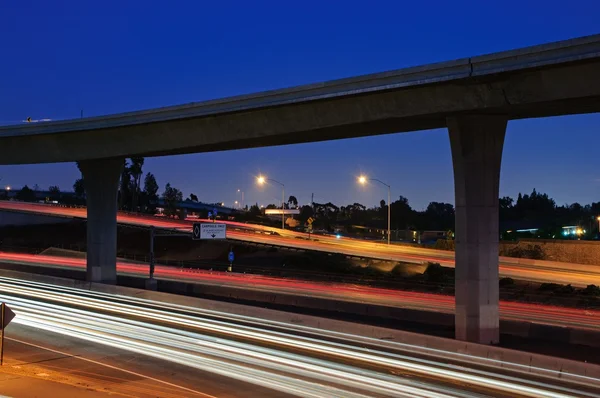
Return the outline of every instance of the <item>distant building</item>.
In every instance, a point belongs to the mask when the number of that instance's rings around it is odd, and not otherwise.
[[[586,232],[587,231],[579,226],[563,226],[562,229],[562,234],[564,237],[573,238],[578,238],[585,234]]]

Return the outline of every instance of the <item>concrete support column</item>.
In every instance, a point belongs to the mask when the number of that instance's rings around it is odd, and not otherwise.
[[[452,153],[455,185],[455,205],[456,209],[455,234],[456,251],[455,256],[455,286],[456,302],[455,333],[456,339],[484,344],[497,344],[499,340],[499,182],[502,152],[507,122],[507,118],[502,116],[461,116],[447,119]]]
[[[79,166],[84,178],[87,203],[87,281],[94,282],[116,284],[117,225],[117,195],[120,176],[124,166],[124,159],[103,159],[99,160],[81,161]]]

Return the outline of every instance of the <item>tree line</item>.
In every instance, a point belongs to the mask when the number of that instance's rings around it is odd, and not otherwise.
[[[506,196],[499,199],[499,213],[501,229],[504,233],[504,240],[518,237],[517,230],[536,229],[534,236],[541,238],[559,238],[562,234],[562,226],[579,226],[584,233],[579,237],[596,237],[598,233],[598,218],[600,214],[600,202],[583,205],[578,203],[559,205],[546,193],[538,193],[535,189],[529,194],[518,194],[516,199]],[[159,197],[159,186],[154,175],[149,172],[143,175],[144,157],[133,157],[125,160],[120,178],[118,196],[118,205],[121,210],[154,214],[161,198],[167,216],[184,216],[178,205],[185,199],[182,191],[167,183]],[[330,202],[299,206],[296,196],[290,196],[284,208],[299,208],[299,222],[304,225],[310,217],[314,220],[312,227],[332,231],[339,226],[349,231],[354,227],[387,228],[387,202],[381,199],[379,206],[368,207],[356,202],[351,204],[339,206]],[[440,231],[454,230],[455,210],[452,204],[441,202],[430,202],[423,211],[413,209],[405,196],[399,196],[391,205],[391,228],[395,230]],[[62,196],[59,186],[49,186],[47,200],[71,204],[85,204],[85,182],[83,174],[73,184],[74,196]],[[24,201],[36,201],[39,188],[36,184],[32,189],[26,185],[16,193],[16,199]],[[239,217],[248,221],[259,220],[265,222],[262,209],[256,204],[246,208],[244,214]],[[198,203],[198,196],[192,193],[186,200]],[[270,203],[266,208],[280,207]]]
[[[559,205],[546,193],[539,193],[534,189],[530,194],[519,193],[516,199],[506,196],[499,199],[499,218],[503,239],[514,239],[526,235],[532,235],[537,238],[547,239],[564,238],[563,231],[565,226],[577,226],[582,232],[574,238],[599,238],[600,201],[585,205],[578,203]],[[359,203],[338,206],[332,203],[315,203],[311,206],[306,205],[298,207],[296,198],[292,196],[285,205],[286,208],[300,208],[299,220],[304,223],[310,218],[314,218],[313,227],[332,231],[339,226],[351,232],[353,225],[383,229],[387,229],[387,204],[385,200],[380,201],[379,206],[369,207]],[[455,224],[455,210],[453,204],[431,201],[423,211],[413,209],[405,196],[400,197],[391,203],[391,229],[396,230],[439,231],[453,231]],[[250,209],[250,213],[261,214],[258,205],[253,205]],[[266,208],[274,208],[279,207],[272,204]],[[533,232],[516,232],[530,229]]]
[[[118,206],[120,210],[154,214],[160,198],[165,202],[165,212],[169,215],[178,216],[178,203],[183,200],[182,192],[167,183],[163,192],[159,197],[159,186],[153,173],[148,172],[143,176],[144,157],[133,157],[124,160],[122,172],[119,179],[118,198]],[[76,205],[86,205],[85,179],[82,173],[72,186],[74,195],[63,195],[59,187],[55,185],[49,187],[47,196],[43,200],[51,202],[58,201],[65,204]],[[17,200],[28,202],[34,202],[39,200],[40,188],[37,184],[31,188],[27,185],[23,186],[15,195]],[[198,197],[194,194],[190,194],[189,200],[198,201]],[[81,172],[80,165],[77,161],[77,166]]]

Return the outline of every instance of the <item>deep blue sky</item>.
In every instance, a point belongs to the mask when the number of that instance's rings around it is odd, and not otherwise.
[[[141,1],[22,0],[0,2],[0,124],[15,123],[27,117],[61,119],[79,117],[82,108],[86,117],[197,101],[388,70],[599,33],[600,1],[579,1],[349,1],[311,1],[293,2],[271,1]],[[281,196],[280,187],[256,188],[252,177],[260,172],[286,183],[286,190],[305,204],[314,192],[316,202],[331,201],[340,204],[360,202],[371,206],[387,195],[383,187],[357,188],[354,177],[362,171],[392,184],[392,196],[406,195],[415,209],[421,209],[431,201],[453,202],[452,170],[448,138],[445,129],[368,138],[227,152],[147,159],[145,169],[155,174],[162,189],[166,181],[188,193],[195,193],[204,201],[224,201],[230,204],[236,199],[236,189],[244,189],[247,203],[271,203]],[[508,128],[502,169],[501,194],[515,196],[520,191],[545,191],[562,203],[578,201],[584,203],[600,200],[599,144],[600,114],[511,122]],[[78,172],[73,164],[0,166],[1,185],[58,185],[64,190],[70,190]],[[205,168],[216,160],[223,165],[219,169]]]

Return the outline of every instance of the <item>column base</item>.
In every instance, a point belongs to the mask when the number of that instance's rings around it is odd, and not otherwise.
[[[154,278],[149,278],[145,280],[145,289],[148,290],[153,291],[157,291],[158,283],[156,279]]]

